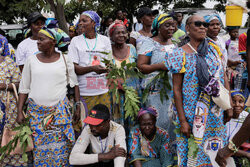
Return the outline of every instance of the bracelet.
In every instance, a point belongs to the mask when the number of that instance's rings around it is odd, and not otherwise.
[[[233,140],[229,140],[228,148],[235,153],[239,151],[239,150],[236,146],[232,141]]]

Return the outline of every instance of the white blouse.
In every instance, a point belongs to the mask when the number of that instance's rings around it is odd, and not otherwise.
[[[20,84],[19,93],[28,94],[28,97],[34,100],[35,103],[39,105],[51,106],[56,105],[59,101],[64,99],[66,95],[67,91],[67,83],[66,68],[64,60],[62,54],[60,54],[60,58],[56,61],[51,63],[44,63],[39,60],[36,55],[28,57],[25,64],[22,74],[22,78]],[[71,88],[78,84],[77,77],[74,71],[74,66],[72,60],[66,55],[64,55],[68,66],[69,74],[69,81]]]

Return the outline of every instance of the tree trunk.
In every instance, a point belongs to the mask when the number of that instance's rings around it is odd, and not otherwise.
[[[67,22],[65,16],[64,9],[64,5],[60,4],[58,4],[56,8],[55,16],[59,23],[59,27],[68,34],[69,33],[68,30]]]
[[[50,8],[52,12],[53,11],[55,15],[55,17],[58,21],[59,25],[59,29],[60,28],[68,34],[68,28],[65,16],[64,9],[64,4],[62,4],[57,1],[56,5],[54,1],[55,0],[46,0],[46,2],[50,4]]]

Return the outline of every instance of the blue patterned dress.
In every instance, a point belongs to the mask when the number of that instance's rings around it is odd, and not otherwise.
[[[180,167],[188,166],[209,167],[216,166],[215,157],[217,153],[218,149],[224,147],[226,142],[226,131],[225,127],[223,123],[223,112],[218,106],[213,103],[210,96],[206,97],[208,109],[203,116],[203,120],[201,121],[199,126],[193,128],[194,121],[197,104],[199,99],[200,99],[201,89],[198,85],[198,79],[196,71],[196,63],[197,57],[195,53],[187,53],[181,48],[176,48],[172,54],[167,54],[166,57],[165,64],[169,70],[173,73],[184,73],[182,93],[183,95],[183,107],[185,114],[186,119],[193,130],[193,131],[203,131],[203,136],[201,142],[198,144],[199,148],[198,153],[196,158],[188,158],[188,140],[186,136],[177,133],[177,143],[178,163]],[[217,46],[213,45],[213,47],[210,42],[208,53],[205,58],[209,67],[210,72],[214,75],[221,64],[221,60],[218,55],[219,55],[220,51]],[[224,71],[221,67],[219,73],[220,77],[220,81],[224,84]],[[179,118],[177,114],[177,123],[180,124]]]
[[[150,92],[146,102],[145,107],[153,107],[157,110],[158,114],[157,121],[156,125],[164,129],[168,132],[170,136],[170,140],[173,141],[175,140],[175,133],[173,132],[174,128],[173,124],[171,123],[170,112],[171,100],[167,100],[164,98],[163,102],[161,102],[160,97],[160,90],[162,89],[162,85],[161,80],[154,85],[154,87]],[[163,62],[165,57],[166,52],[171,53],[175,47],[175,45],[174,44],[168,45],[162,45],[151,38],[146,39],[138,52],[138,54],[140,54],[145,55],[151,57],[150,61],[150,65],[153,64],[158,64]],[[159,71],[156,71],[146,75],[146,76],[147,77],[142,80],[141,85],[142,91],[146,86],[150,81],[152,79],[158,74],[159,74]],[[172,74],[168,72],[169,83],[172,85]],[[170,89],[167,93],[167,94],[170,99],[171,96],[171,91]]]
[[[67,98],[61,101],[57,105],[49,106],[37,105],[30,97],[28,101],[28,106],[27,110],[30,117],[30,123],[31,129],[33,133],[34,147],[33,153],[34,161],[33,165],[37,167],[44,167],[42,166],[50,167],[61,166],[65,167],[69,166],[69,156],[75,140],[73,128],[71,123],[72,121],[71,115],[69,109],[69,102]]]

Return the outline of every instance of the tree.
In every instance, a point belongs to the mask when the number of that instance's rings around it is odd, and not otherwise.
[[[64,10],[65,0],[45,0],[46,4],[50,6],[50,10],[54,12],[55,16],[55,17],[58,21],[59,25],[60,28],[67,33],[68,33],[68,29],[67,22],[65,16]]]
[[[23,23],[23,18],[27,17],[31,12],[37,11],[41,11],[41,10],[45,4],[41,1],[38,2],[34,0],[22,0],[24,1],[16,0],[0,0],[0,23],[5,22],[8,24],[19,23]],[[21,18],[21,20],[19,19],[17,18]],[[21,21],[18,21],[19,20]]]
[[[152,7],[157,4],[161,5],[161,10],[168,10],[168,6],[172,3],[174,3],[176,8],[204,7],[203,5],[207,0],[146,0],[142,1],[138,0],[72,0],[68,3],[65,2],[65,0],[21,0],[23,1],[17,0],[0,0],[0,5],[1,9],[0,14],[0,22],[12,23],[17,22],[18,18],[23,18],[28,16],[28,14],[34,11],[40,11],[43,9],[47,11],[51,11],[54,12],[56,18],[59,22],[59,27],[66,32],[68,32],[67,24],[66,20],[71,23],[76,17],[78,15],[85,10],[101,11],[105,17],[113,13],[116,9],[126,10],[128,14],[128,18],[133,22],[133,16],[135,16],[136,12],[140,7],[145,6]],[[220,2],[218,7],[217,5],[217,9],[222,10],[227,0],[212,0]]]

